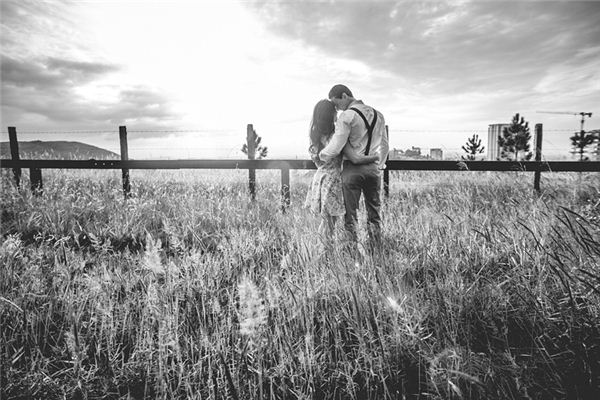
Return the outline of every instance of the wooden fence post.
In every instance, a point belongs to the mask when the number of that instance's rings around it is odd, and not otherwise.
[[[29,169],[30,181],[30,186],[33,194],[35,195],[39,195],[43,193],[42,172],[43,171],[39,168],[31,168]]]
[[[535,124],[535,143],[536,147],[535,151],[535,161],[539,163],[542,159],[542,150],[543,128],[543,124]],[[541,169],[539,169],[534,172],[534,188],[538,193],[540,190]]]
[[[281,168],[281,184],[282,206],[282,212],[285,212],[290,205],[291,201],[290,196],[290,172],[289,168]]]
[[[383,173],[383,185],[385,197],[388,198],[389,196],[389,170],[386,166],[386,168]],[[388,125],[385,126],[387,136],[389,141],[389,132]],[[389,159],[389,153],[386,159],[386,164]]]
[[[12,160],[18,161],[20,159],[19,154],[16,127],[8,127],[9,138],[11,155]],[[21,175],[21,168],[13,168],[13,173],[15,182],[17,187],[21,186],[20,185]]]
[[[127,131],[126,126],[119,126],[120,147],[121,159],[123,161],[129,160],[128,155]],[[122,171],[122,177],[124,197],[127,199],[130,195],[130,180],[129,169],[123,168]]]
[[[248,159],[253,160],[255,159],[255,154],[256,148],[255,144],[256,134],[253,128],[253,124],[247,124],[247,147]],[[256,194],[256,172],[254,168],[249,168],[249,189],[251,200],[255,202]]]
[[[383,172],[383,184],[384,194],[386,198],[389,198],[389,169],[386,168]]]

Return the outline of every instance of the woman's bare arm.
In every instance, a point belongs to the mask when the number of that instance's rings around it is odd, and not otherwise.
[[[347,159],[354,164],[367,164],[375,162],[379,159],[379,155],[376,154],[364,156],[359,154],[347,143],[343,148],[342,152],[346,159]]]
[[[313,162],[317,168],[324,164],[326,164],[321,160],[320,160],[317,149],[314,145],[311,144],[309,148],[309,151],[310,157]]]

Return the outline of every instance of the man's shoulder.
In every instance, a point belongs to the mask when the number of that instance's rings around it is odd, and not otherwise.
[[[340,120],[344,122],[349,123],[353,121],[357,114],[354,110],[350,109],[353,107],[349,107],[349,108],[341,112],[338,118]]]
[[[365,104],[362,101],[358,100],[360,101],[356,101],[349,105],[348,110],[352,110],[349,112],[355,112],[351,109],[357,109],[361,111],[366,110],[370,110],[373,108]]]
[[[361,102],[355,102],[349,106],[346,110],[341,113],[340,117],[347,121],[351,121],[356,118],[358,114],[357,111],[364,115],[372,114],[371,113],[372,108],[368,106]]]
[[[378,110],[371,106],[367,105],[363,103],[355,103],[348,108],[344,113],[348,113],[347,119],[350,120],[354,119],[358,114],[351,108],[355,108],[363,114],[368,120],[372,119],[375,112],[377,112],[378,120],[380,121],[384,121],[384,117],[382,113]]]
[[[358,102],[351,105],[350,106],[347,111],[350,110],[349,112],[350,112],[354,114],[356,113],[350,109],[354,108],[357,109],[365,114],[366,113],[371,114],[377,111],[379,117],[384,115],[378,110],[374,107],[363,103],[362,102],[358,103]]]

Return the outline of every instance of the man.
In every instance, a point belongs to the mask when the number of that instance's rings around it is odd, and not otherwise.
[[[335,132],[327,146],[319,154],[321,160],[328,161],[340,154],[347,142],[359,154],[367,155],[374,154],[379,154],[378,161],[370,164],[356,165],[344,158],[342,173],[342,185],[345,209],[345,227],[352,241],[357,242],[357,214],[361,193],[365,195],[365,203],[367,211],[368,230],[370,245],[380,244],[381,236],[381,177],[389,151],[388,136],[383,115],[371,107],[366,105],[361,100],[356,100],[348,87],[339,84],[332,87],[328,97],[335,105],[337,109],[342,111],[336,123]]]

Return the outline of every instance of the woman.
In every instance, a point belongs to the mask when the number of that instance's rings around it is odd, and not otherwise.
[[[327,163],[320,160],[318,154],[327,144],[335,131],[335,123],[337,115],[334,104],[328,100],[321,100],[315,105],[309,133],[310,141],[309,151],[312,159],[318,169],[314,176],[304,205],[314,212],[321,215],[322,219],[319,229],[320,234],[333,234],[335,224],[337,219],[345,214],[345,210],[342,191],[341,171],[342,161],[342,155],[348,160],[355,164],[364,164],[375,162],[379,158],[377,154],[366,156],[360,155],[347,143],[339,156]]]

